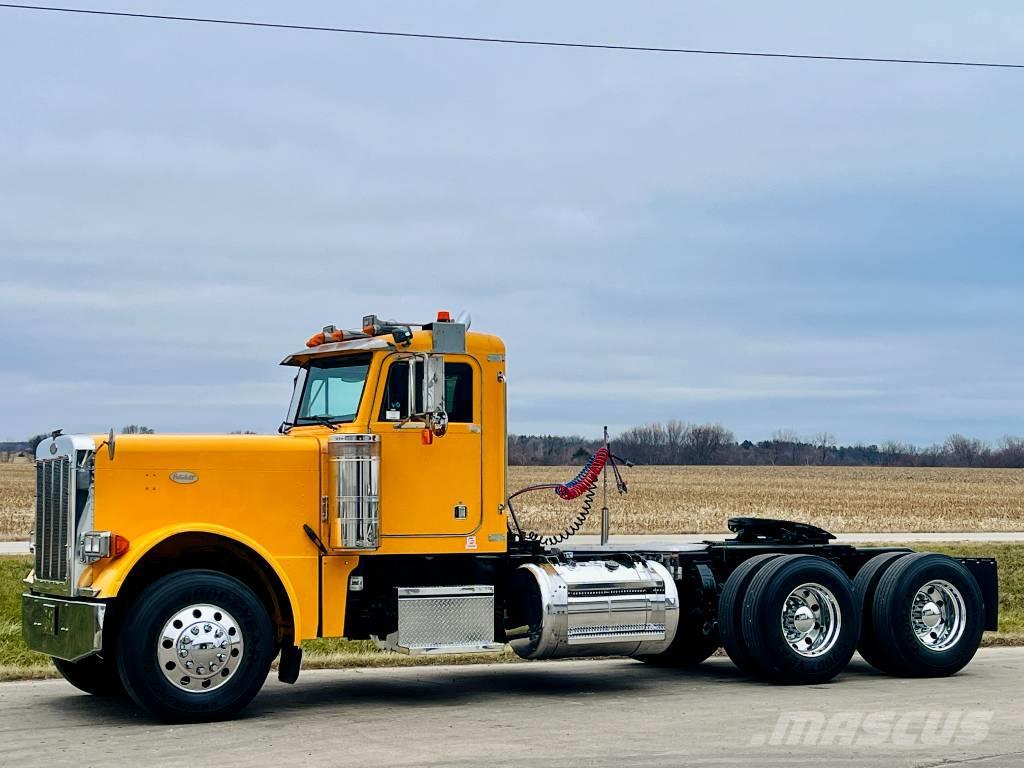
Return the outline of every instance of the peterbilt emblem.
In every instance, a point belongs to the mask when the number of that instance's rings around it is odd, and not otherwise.
[[[188,484],[195,483],[198,479],[198,475],[190,471],[173,471],[169,476],[171,481],[181,484]]]
[[[49,453],[52,455],[56,454],[58,449],[55,441],[53,441],[49,446]]]

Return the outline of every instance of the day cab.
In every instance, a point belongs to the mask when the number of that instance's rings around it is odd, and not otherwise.
[[[390,576],[431,567],[429,556],[442,562],[435,585],[497,567],[487,556],[506,553],[505,488],[505,347],[498,337],[474,332],[440,312],[437,322],[416,326],[387,324],[368,316],[359,332],[327,328],[281,364],[297,369],[288,414],[277,435],[54,435],[37,447],[37,516],[34,537],[35,564],[24,600],[25,633],[29,646],[53,656],[59,669],[73,682],[92,690],[125,688],[148,707],[168,714],[201,706],[195,693],[224,692],[210,708],[224,712],[245,703],[251,688],[227,685],[242,665],[261,671],[282,648],[282,675],[297,675],[300,641],[318,637],[392,635],[394,611],[375,611],[374,571],[386,567]],[[159,645],[159,671],[143,652]]]

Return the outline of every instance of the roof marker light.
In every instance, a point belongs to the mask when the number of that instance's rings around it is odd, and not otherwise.
[[[311,336],[306,342],[307,348],[312,348],[328,342],[339,342],[344,340],[345,336],[345,332],[332,325],[324,326],[322,331]]]
[[[451,315],[449,311],[445,310],[442,310],[437,312],[437,322],[451,322]]]

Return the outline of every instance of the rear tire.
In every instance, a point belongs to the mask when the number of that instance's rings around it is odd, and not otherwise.
[[[892,673],[890,656],[879,646],[874,626],[873,611],[874,596],[879,582],[887,569],[899,559],[910,553],[906,552],[892,552],[878,555],[872,558],[861,567],[854,580],[854,593],[856,605],[861,612],[861,635],[857,649],[861,656],[872,666],[884,673]]]
[[[722,646],[733,663],[743,673],[752,676],[758,674],[758,670],[741,632],[743,599],[751,582],[761,568],[780,555],[776,553],[767,553],[752,557],[742,563],[730,574],[725,583],[719,600],[718,617],[718,628]]]
[[[715,653],[719,646],[719,635],[713,628],[705,635],[703,624],[698,622],[688,622],[679,626],[675,637],[669,647],[661,653],[653,655],[642,655],[634,658],[653,666],[672,668],[685,668],[698,665]]]
[[[847,666],[855,650],[860,634],[860,617],[849,578],[836,564],[822,557],[807,555],[787,555],[770,562],[756,574],[744,596],[742,614],[742,634],[757,670],[765,677],[783,684],[820,684],[832,679]]]
[[[104,697],[120,696],[124,694],[124,688],[121,682],[115,662],[111,659],[94,655],[74,662],[53,658],[54,665],[66,681],[83,692],[93,695]]]
[[[198,722],[228,718],[248,704],[264,684],[274,655],[274,628],[265,606],[243,582],[221,573],[207,570],[187,570],[161,578],[140,593],[125,615],[117,648],[117,665],[126,689],[134,701],[159,718],[173,722]]]
[[[872,642],[883,658],[883,669],[891,674],[906,677],[938,677],[952,675],[968,664],[977,651],[984,629],[984,606],[980,588],[973,576],[963,564],[947,556],[933,553],[915,553],[900,559],[885,570],[875,591],[872,607]]]

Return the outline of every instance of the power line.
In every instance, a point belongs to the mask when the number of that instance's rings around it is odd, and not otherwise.
[[[0,8],[59,13],[165,21],[171,21],[270,29],[306,31],[382,37],[511,45],[634,52],[768,58],[823,61],[969,67],[976,68],[1024,69],[1024,64],[980,61],[804,54],[794,53],[732,50],[697,49],[546,40],[421,33],[311,25],[264,22],[231,19],[140,13],[104,10],[7,3],[0,3]]]

